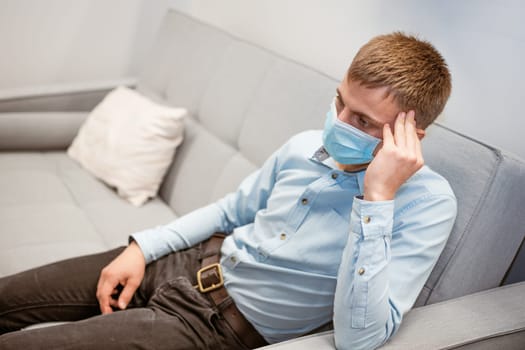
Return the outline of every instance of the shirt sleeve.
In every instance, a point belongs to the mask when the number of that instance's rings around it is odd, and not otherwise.
[[[350,237],[344,251],[339,271],[334,303],[334,336],[337,349],[374,349],[385,343],[399,328],[403,315],[412,307],[439,257],[451,231],[456,215],[456,202],[454,196],[442,195],[426,195],[417,199],[400,212],[394,223],[394,201],[370,202],[358,198],[354,199],[350,223]]]
[[[129,238],[138,244],[144,254],[147,264],[174,251],[185,249],[207,239],[215,232],[231,233],[234,228],[253,222],[257,211],[266,207],[267,200],[275,182],[280,149],[266,161],[261,168],[245,178],[236,191],[227,195],[216,202],[191,212],[165,225],[159,226],[132,234]]]

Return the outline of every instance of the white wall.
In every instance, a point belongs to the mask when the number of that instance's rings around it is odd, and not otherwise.
[[[0,90],[15,89],[38,85],[63,84],[113,80],[134,76],[160,24],[161,19],[167,8],[167,1],[163,0],[148,1],[144,0],[0,0]]]
[[[521,132],[525,129],[525,118],[520,107],[525,95],[521,85],[525,80],[525,27],[520,18],[525,11],[525,1],[517,0],[494,1],[488,0],[393,0],[160,0],[0,0],[0,90],[47,84],[87,82],[118,79],[136,75],[167,6],[171,6],[292,59],[306,64],[337,78],[341,78],[357,49],[372,36],[394,30],[403,30],[420,35],[434,43],[447,59],[453,75],[453,94],[440,122],[466,134],[525,157],[525,142]]]

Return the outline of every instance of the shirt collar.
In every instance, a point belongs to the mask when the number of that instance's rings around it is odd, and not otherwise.
[[[333,160],[324,146],[320,146],[314,153],[310,158],[310,160],[329,168],[339,173],[339,174],[343,174],[349,176],[355,176],[357,180],[360,192],[362,195],[364,192],[364,178],[366,169],[354,172],[346,172],[338,168],[334,160]]]

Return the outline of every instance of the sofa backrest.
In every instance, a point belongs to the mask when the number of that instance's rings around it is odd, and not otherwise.
[[[139,79],[138,88],[141,92],[164,99],[173,105],[188,108],[193,117],[188,121],[183,145],[178,151],[172,168],[161,190],[161,195],[173,208],[178,215],[182,215],[235,189],[241,179],[261,165],[263,161],[292,135],[303,130],[320,128],[330,101],[334,95],[337,82],[322,74],[237,39],[223,32],[194,20],[172,10],[166,17],[151,55]]]
[[[182,215],[221,197],[234,189],[243,178],[261,165],[264,160],[293,134],[303,130],[320,128],[338,82],[316,71],[234,37],[220,30],[172,10],[166,16],[151,54],[139,79],[138,90],[154,98],[166,101],[171,105],[187,107],[193,116],[187,120],[185,139],[177,154],[160,190],[160,195],[173,209],[177,215]],[[470,293],[499,285],[513,259],[525,233],[525,215],[520,215],[521,208],[525,205],[525,166],[523,162],[436,124],[429,129],[424,141],[425,157],[428,164],[448,179],[458,198],[459,212],[451,237],[416,303],[422,305]]]
[[[458,201],[458,214],[452,233],[442,254],[423,290],[416,304],[421,305],[440,301],[499,286],[512,263],[525,236],[525,217],[523,210],[525,206],[525,162],[515,157],[439,125],[430,128],[423,142],[424,155],[427,164],[445,177],[449,182],[454,191]],[[514,268],[523,270],[525,267],[516,265]]]

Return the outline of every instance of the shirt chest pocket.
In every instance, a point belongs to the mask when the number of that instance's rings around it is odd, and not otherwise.
[[[332,208],[327,213],[316,215],[308,215],[295,233],[293,239],[295,253],[296,259],[311,270],[321,273],[329,274],[335,276],[339,267],[343,251],[348,241],[349,231],[349,215],[347,220]]]

